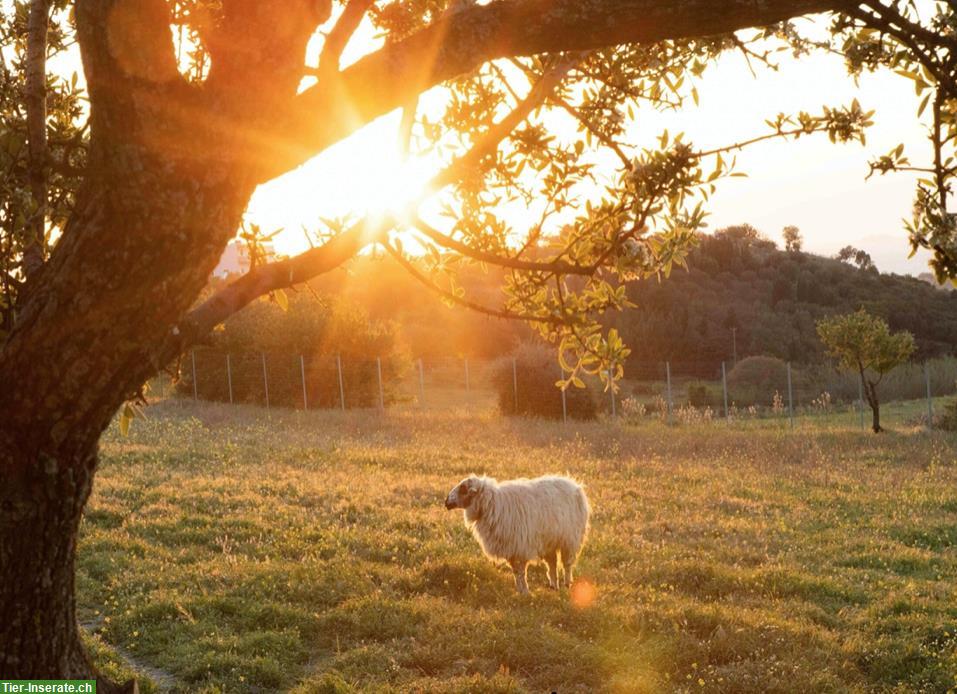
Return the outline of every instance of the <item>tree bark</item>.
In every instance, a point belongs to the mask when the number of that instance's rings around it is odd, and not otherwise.
[[[88,452],[75,460],[61,460],[45,455],[18,467],[18,474],[4,476],[4,484],[0,489],[0,649],[0,679],[97,679],[96,671],[87,658],[80,639],[75,613],[74,566],[78,528],[83,508],[90,493],[97,460],[95,453]],[[120,687],[100,677],[98,692],[129,692],[137,690],[133,681]],[[17,452],[4,449],[2,458],[7,464]]]
[[[868,403],[872,411],[872,431],[875,433],[880,433],[884,431],[880,423],[880,404],[877,392],[877,384],[865,378],[864,380],[865,386],[865,392]]]

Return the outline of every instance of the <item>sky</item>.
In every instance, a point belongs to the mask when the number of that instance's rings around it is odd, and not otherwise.
[[[875,124],[868,132],[867,144],[832,145],[824,134],[795,141],[771,140],[739,151],[737,169],[749,177],[723,180],[707,205],[709,230],[747,222],[778,243],[784,226],[797,225],[803,234],[805,251],[831,256],[848,244],[868,251],[881,271],[916,274],[927,270],[924,251],[908,261],[910,251],[902,219],[910,216],[915,179],[913,174],[895,174],[866,180],[868,160],[886,153],[902,141],[913,164],[930,160],[926,128],[916,120],[917,99],[910,81],[888,72],[862,76],[856,87],[840,57],[821,53],[794,59],[787,52],[776,55],[777,72],[756,66],[754,75],[740,53],[728,53],[696,83],[700,99],[677,113],[640,110],[626,137],[635,146],[652,146],[661,131],[682,132],[700,149],[710,149],[769,132],[764,121],[780,113],[820,112],[823,105],[848,105],[855,96],[865,109],[876,109]],[[246,219],[268,230],[283,229],[274,241],[278,252],[292,255],[309,247],[302,228],[320,229],[321,219],[387,208],[413,196],[434,166],[422,161],[402,164],[397,147],[398,114],[392,112],[293,171],[258,188],[250,203]],[[371,27],[364,24],[343,55],[346,64],[377,47]],[[79,69],[78,55],[69,55],[62,63],[64,73]],[[804,31],[822,32],[824,21],[800,20]],[[314,64],[322,40],[314,40],[307,61]],[[522,210],[511,212],[520,226]]]
[[[832,144],[824,134],[795,141],[772,140],[739,151],[737,168],[749,177],[724,180],[709,204],[709,230],[747,222],[779,243],[784,226],[799,226],[806,251],[830,256],[848,244],[868,251],[881,271],[916,274],[926,271],[927,255],[923,252],[908,261],[910,250],[902,220],[910,215],[916,177],[907,173],[867,179],[868,161],[903,143],[912,163],[928,161],[930,152],[926,129],[916,119],[917,99],[910,81],[888,72],[863,76],[855,86],[840,57],[821,53],[794,60],[788,52],[776,55],[777,72],[756,66],[754,75],[742,54],[727,54],[697,82],[700,100],[678,112],[639,111],[627,135],[628,144],[650,147],[661,131],[682,132],[701,150],[732,143],[770,132],[764,121],[782,112],[792,114],[802,110],[820,114],[822,106],[848,105],[856,97],[865,109],[875,109],[875,125],[867,132],[867,144]],[[317,229],[320,218],[373,210],[414,195],[417,183],[427,178],[428,164],[403,168],[397,153],[398,114],[393,112],[294,171],[259,188],[249,206],[248,219],[268,229],[285,228],[275,241],[279,253],[296,253],[308,247],[302,228]],[[352,46],[353,59],[372,46],[362,38]],[[812,31],[821,27],[804,20]]]

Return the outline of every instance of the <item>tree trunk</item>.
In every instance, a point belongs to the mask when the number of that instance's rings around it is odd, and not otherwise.
[[[96,454],[89,453],[73,460],[60,460],[45,456],[17,466],[17,474],[5,475],[0,490],[0,679],[95,679],[96,674],[83,649],[75,617],[74,564],[78,528],[83,508],[90,493],[96,462]],[[123,692],[136,691],[132,682],[119,687],[103,679],[98,682],[98,692]],[[2,458],[6,464],[14,462],[15,451],[4,450]]]
[[[94,480],[99,438],[120,405],[165,364],[180,321],[203,288],[229,239],[234,236],[256,182],[242,154],[225,145],[237,129],[256,127],[255,119],[270,114],[262,102],[295,95],[310,23],[293,22],[297,40],[286,40],[298,71],[292,74],[285,63],[264,61],[263,87],[251,92],[194,88],[179,77],[173,56],[167,6],[164,0],[124,3],[113,0],[85,0],[76,3],[77,32],[92,104],[90,158],[72,217],[47,262],[27,279],[15,324],[0,354],[0,678],[88,678],[95,673],[83,650],[75,618],[74,563],[79,522]],[[187,128],[185,114],[220,127]],[[123,691],[103,680],[98,692]],[[253,115],[241,120],[247,103]]]
[[[865,391],[867,400],[872,412],[872,429],[874,433],[880,433],[884,431],[880,423],[880,404],[875,383],[865,379]]]

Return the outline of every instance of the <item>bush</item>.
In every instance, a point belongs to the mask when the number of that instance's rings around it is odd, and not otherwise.
[[[786,393],[787,383],[787,366],[784,361],[775,357],[761,356],[752,356],[739,361],[727,375],[729,398],[738,405],[769,404],[775,392]]]
[[[508,357],[496,362],[492,372],[492,381],[498,396],[499,409],[503,414],[544,417],[554,419],[562,419],[562,399],[560,389],[555,386],[561,375],[554,351],[543,344],[523,343]],[[566,391],[567,416],[578,419],[594,419],[598,410],[591,390],[570,386]],[[517,382],[517,407],[513,377]],[[513,358],[515,367],[513,376]]]
[[[265,404],[265,382],[268,386],[270,405],[302,408],[304,378],[309,408],[341,407],[337,355],[341,356],[345,407],[368,407],[377,405],[379,400],[377,358],[381,359],[383,398],[387,405],[398,398],[397,384],[410,366],[410,360],[397,337],[395,324],[371,320],[362,309],[340,300],[327,300],[299,294],[285,312],[272,302],[256,302],[228,320],[222,331],[215,333],[212,347],[195,349],[193,355],[186,355],[177,389],[182,395],[193,395],[192,358],[196,364],[196,392],[200,399],[229,402],[230,382],[234,402]]]
[[[941,429],[948,431],[957,431],[957,399],[952,399],[944,405],[943,412],[934,424]]]
[[[688,403],[694,407],[712,407],[716,405],[718,401],[707,384],[701,383],[690,383],[687,388]]]

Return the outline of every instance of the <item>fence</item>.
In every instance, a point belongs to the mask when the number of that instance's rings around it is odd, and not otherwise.
[[[536,381],[515,358],[483,359],[455,358],[356,358],[339,355],[292,355],[284,353],[225,353],[210,349],[197,349],[186,355],[177,389],[180,395],[204,400],[301,409],[334,409],[412,407],[438,410],[461,406],[477,409],[497,408],[505,413],[526,412],[562,419],[585,419],[600,414],[637,420],[657,418],[672,423],[710,421],[776,420],[793,428],[797,419],[811,419],[818,423],[853,423],[862,428],[870,426],[870,414],[860,376],[840,373],[824,365],[796,366],[768,358],[751,358],[747,367],[725,363],[709,380],[687,375],[707,373],[702,364],[685,362],[630,363],[616,392],[604,389],[597,378],[586,379],[586,390],[559,391],[554,384],[562,375],[556,363],[550,362],[549,372]],[[932,423],[942,407],[941,399],[957,392],[957,359],[947,358],[903,365],[886,375],[879,386],[883,420],[889,423]],[[531,401],[549,405],[541,411],[524,407]]]

